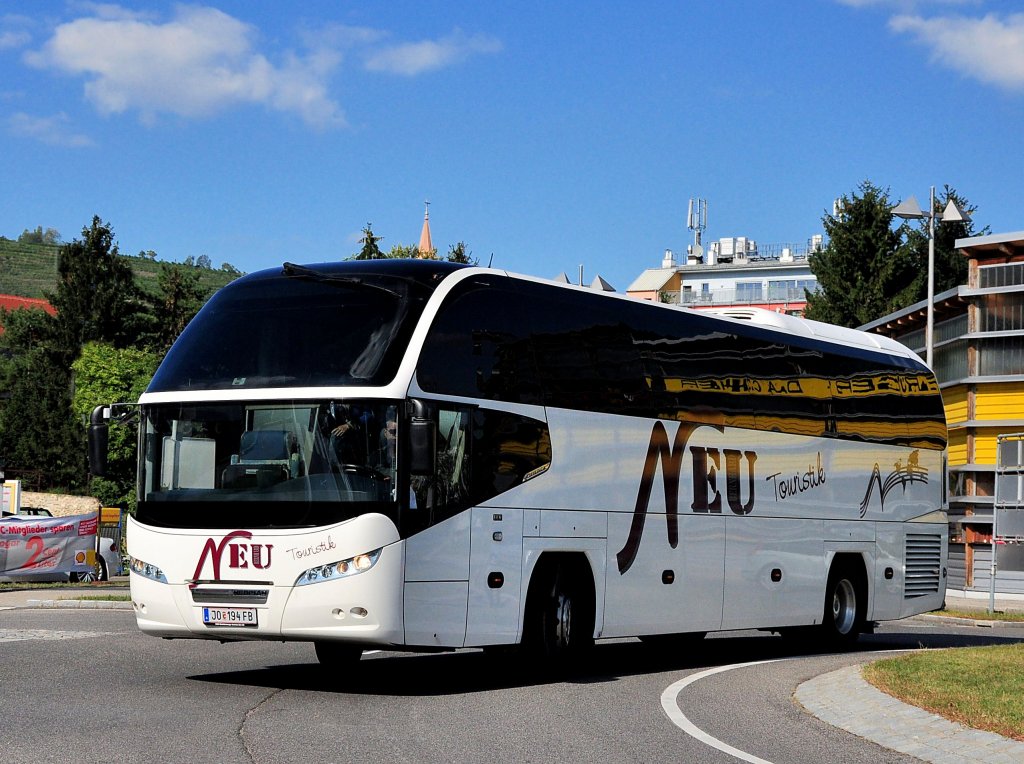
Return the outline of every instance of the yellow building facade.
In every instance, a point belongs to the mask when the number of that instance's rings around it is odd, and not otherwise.
[[[1024,231],[1015,233],[981,236],[957,240],[956,247],[969,262],[968,283],[934,297],[933,365],[942,393],[949,432],[948,458],[949,472],[950,542],[949,589],[980,595],[989,593],[991,578],[993,517],[997,436],[1024,432]],[[925,357],[925,327],[928,302],[922,302],[860,328],[893,337]],[[1024,573],[997,566],[995,590],[1002,595],[1024,595]]]

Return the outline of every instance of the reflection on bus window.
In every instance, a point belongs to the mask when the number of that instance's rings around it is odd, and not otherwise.
[[[394,502],[397,461],[397,406],[391,402],[334,401],[272,402],[257,404],[217,404],[153,406],[145,414],[146,454],[143,466],[143,502],[198,501],[206,502],[243,501],[364,502]]]

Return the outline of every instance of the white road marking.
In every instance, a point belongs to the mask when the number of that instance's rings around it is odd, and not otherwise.
[[[661,700],[663,709],[671,721],[690,736],[707,745],[750,764],[771,764],[771,762],[735,748],[712,736],[694,725],[679,708],[677,700],[680,692],[691,684],[712,675],[735,669],[778,662],[781,658],[772,660],[758,661],[715,667],[689,676],[672,684],[662,693]]]
[[[691,722],[678,707],[678,695],[688,686],[706,677],[736,669],[784,661],[793,660],[793,657],[767,660],[747,662],[716,667],[691,675],[674,683],[663,691],[661,701],[663,709],[671,721],[690,736],[707,745],[750,764],[771,764],[771,762],[733,747],[705,732]],[[914,652],[919,651],[913,647],[880,651],[874,654]]]

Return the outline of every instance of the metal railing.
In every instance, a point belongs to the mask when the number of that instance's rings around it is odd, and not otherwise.
[[[748,304],[781,304],[797,302],[802,303],[807,302],[804,288],[770,288],[766,290],[736,289],[719,289],[707,291],[684,290],[680,291],[663,291],[658,294],[662,302],[673,304],[705,306]]]

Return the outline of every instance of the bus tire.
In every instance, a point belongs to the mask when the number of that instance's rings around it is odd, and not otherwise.
[[[528,604],[530,640],[532,648],[546,664],[563,666],[577,664],[593,645],[594,615],[594,597],[591,588],[587,586],[585,574],[569,562],[563,561],[539,571],[531,600]]]
[[[319,640],[314,642],[315,651],[319,663],[326,668],[335,669],[348,667],[361,660],[362,648],[354,644],[333,641]]]
[[[866,587],[854,564],[838,561],[833,564],[827,583],[822,624],[822,632],[826,643],[830,646],[840,648],[848,647],[855,643],[864,628],[866,604]]]

